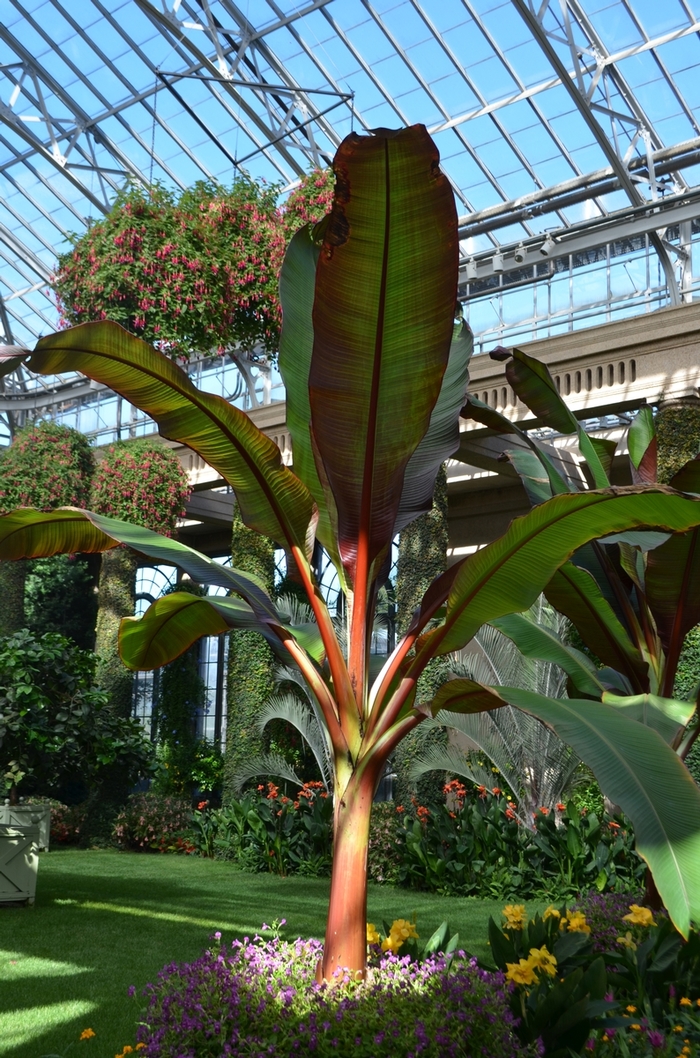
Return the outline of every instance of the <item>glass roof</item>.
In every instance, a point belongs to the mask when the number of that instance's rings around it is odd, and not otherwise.
[[[56,325],[56,310],[47,284],[68,236],[108,209],[115,192],[129,179],[185,187],[204,177],[230,184],[241,169],[287,189],[312,165],[325,165],[349,131],[425,122],[439,147],[444,168],[453,183],[463,224],[464,277],[475,289],[514,274],[518,283],[536,282],[544,258],[577,267],[572,253],[613,243],[623,225],[657,261],[665,294],[673,304],[692,294],[692,283],[683,282],[682,228],[700,215],[700,20],[687,0],[536,0],[239,0],[2,0],[0,30],[0,290],[11,338],[27,345]]]

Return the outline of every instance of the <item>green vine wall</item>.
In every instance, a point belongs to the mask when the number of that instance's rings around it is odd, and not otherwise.
[[[186,474],[175,455],[164,445],[148,440],[136,440],[116,443],[105,450],[95,472],[89,502],[90,508],[98,512],[136,524],[170,536],[174,535],[178,517],[182,514],[189,491]],[[118,654],[118,630],[121,619],[134,613],[134,588],[137,560],[135,553],[121,546],[103,554],[99,581],[97,622],[95,648],[98,658],[98,681],[109,695],[112,707],[118,715],[129,716],[131,712],[133,674],[123,666]]]
[[[252,723],[261,703],[274,691],[273,675],[275,660],[270,647],[259,633],[246,630],[237,630],[230,633],[227,680],[227,725],[222,798],[224,804],[234,797],[233,778],[240,764],[265,748],[261,737]],[[232,537],[232,561],[234,567],[259,576],[271,593],[274,585],[274,544],[269,540],[244,526],[237,506],[234,513]]]

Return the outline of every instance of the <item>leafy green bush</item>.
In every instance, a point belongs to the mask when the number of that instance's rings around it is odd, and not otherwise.
[[[0,768],[12,801],[16,798],[21,784],[22,792],[55,793],[64,781],[79,774],[89,788],[98,789],[107,768],[118,768],[130,784],[151,771],[153,752],[137,720],[115,716],[106,706],[106,697],[94,684],[95,657],[60,635],[50,633],[38,638],[24,630],[0,640]]]
[[[647,908],[636,904],[628,895],[624,905],[606,909],[602,900],[591,906],[592,919],[582,910],[550,907],[529,922],[523,905],[506,905],[501,928],[490,919],[489,942],[494,963],[514,986],[510,1009],[521,1019],[518,1032],[524,1041],[543,1040],[547,1057],[568,1058],[573,1054],[656,1056],[697,1055],[700,1044],[700,935],[692,930],[686,943],[665,914],[656,916]]]
[[[332,802],[320,782],[305,783],[294,799],[280,794],[278,787],[269,782],[248,791],[219,810],[198,810],[193,817],[194,844],[202,854],[231,860],[239,869],[256,872],[267,871],[284,876],[290,873],[323,876],[330,874],[332,835]]]
[[[78,844],[81,839],[81,830],[85,817],[85,809],[80,805],[68,806],[52,800],[51,805],[51,827],[50,834],[51,842],[55,844],[68,845]]]
[[[490,791],[482,786],[471,792],[455,779],[444,787],[448,801],[428,807],[415,804],[403,815],[403,829],[395,846],[400,860],[398,879],[401,884],[443,893],[496,898],[505,897],[569,896],[595,885],[598,889],[635,887],[645,867],[633,851],[633,835],[627,823],[601,819],[594,813],[580,813],[573,802],[558,804],[553,812],[543,807],[535,815],[532,828],[523,825],[516,815],[516,807],[497,786]]]
[[[179,852],[196,852],[190,833],[191,809],[189,802],[182,798],[162,796],[154,793],[138,793],[129,796],[127,804],[118,815],[114,827],[114,837],[122,848],[138,851]]]

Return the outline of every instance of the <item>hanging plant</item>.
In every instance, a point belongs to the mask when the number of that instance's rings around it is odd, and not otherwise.
[[[110,212],[75,239],[72,250],[60,257],[53,284],[63,326],[112,319],[170,356],[183,358],[237,347],[247,353],[254,348],[273,355],[278,348],[281,312],[278,294],[278,277],[286,247],[294,232],[309,220],[317,220],[328,210],[332,194],[332,174],[318,169],[307,176],[282,209],[277,206],[278,186],[263,186],[246,177],[237,179],[229,190],[209,182],[200,182],[178,196],[162,187],[132,186],[119,194]]]
[[[95,470],[90,497],[90,508],[108,516],[130,521],[170,537],[174,536],[178,518],[185,516],[184,507],[190,492],[186,473],[175,455],[160,443],[147,440],[123,441],[109,447]]]
[[[18,433],[12,445],[3,452],[0,462],[0,510],[6,511],[18,506],[31,506],[45,510],[67,505],[82,507],[86,505],[94,463],[90,441],[76,430],[49,421],[45,421],[29,427]]]

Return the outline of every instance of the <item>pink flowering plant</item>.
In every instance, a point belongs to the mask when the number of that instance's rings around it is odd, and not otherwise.
[[[139,851],[174,852],[192,853],[196,851],[190,832],[191,806],[187,800],[173,796],[169,797],[151,793],[137,793],[129,796],[126,804],[115,820],[113,834],[118,845],[126,850]]]
[[[289,198],[285,208],[278,208],[279,187],[259,185],[243,175],[229,188],[202,181],[178,195],[158,185],[147,190],[134,184],[118,195],[109,213],[75,239],[72,250],[61,256],[53,283],[63,326],[112,319],[169,355],[187,359],[195,353],[221,352],[235,345],[245,351],[257,348],[273,355],[278,350],[281,313],[278,291],[278,278],[286,246],[295,229],[327,212],[333,194],[330,172],[318,169],[307,176]]]

